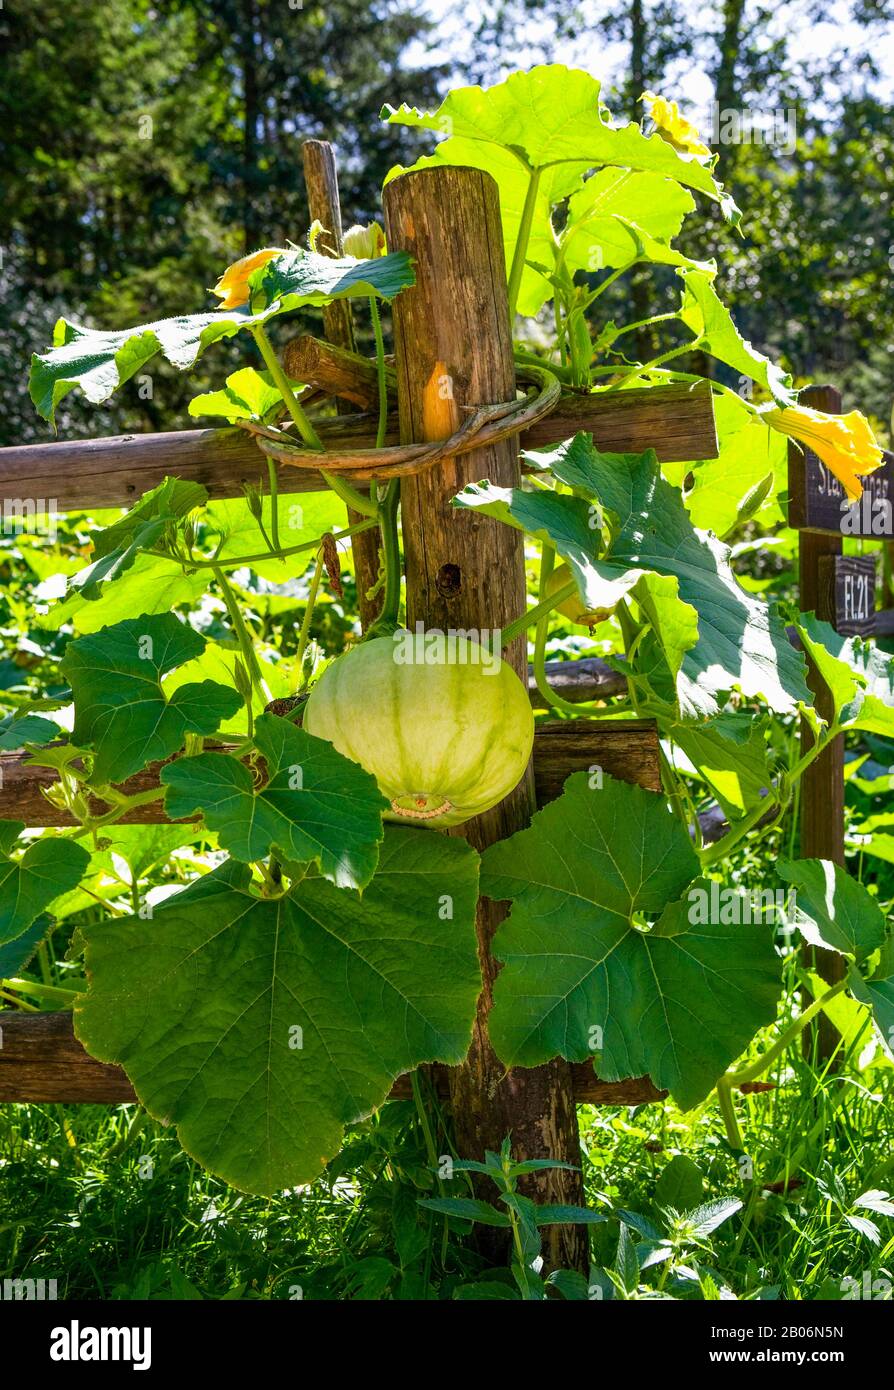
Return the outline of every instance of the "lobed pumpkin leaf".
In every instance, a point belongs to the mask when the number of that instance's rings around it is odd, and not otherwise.
[[[894,657],[862,639],[840,636],[831,625],[816,618],[814,614],[802,614],[797,625],[799,637],[827,687],[833,701],[833,717],[843,727],[889,737],[894,736]]]
[[[167,476],[161,483],[145,494],[125,516],[108,527],[92,534],[94,561],[71,580],[71,585],[89,599],[97,599],[100,593],[100,584],[114,580],[131,568],[140,552],[150,550],[164,535],[169,525],[177,523],[207,501],[208,493],[203,485]]]
[[[0,718],[0,752],[10,752],[22,749],[27,744],[45,744],[59,737],[61,730],[54,722],[37,715],[25,714],[18,717],[11,715]]]
[[[684,1109],[699,1103],[760,1027],[773,1021],[781,985],[780,964],[767,927],[690,922],[690,902],[683,895],[699,865],[687,833],[659,795],[604,777],[601,789],[581,772],[568,779],[563,795],[534,816],[531,827],[487,849],[482,857],[482,891],[491,898],[512,900],[510,918],[497,932],[493,949],[504,965],[496,983],[489,1030],[495,1050],[507,1066],[534,1066],[559,1055],[575,1062],[594,1058],[601,1078],[617,1080],[648,1073],[657,1087],[667,1088]],[[655,913],[651,927],[643,919]]]
[[[809,944],[848,955],[859,964],[881,947],[887,938],[885,918],[877,902],[846,869],[828,860],[816,859],[783,860],[776,868],[780,878],[796,890],[796,906],[789,919]]]
[[[713,274],[700,267],[678,268],[684,287],[680,318],[701,340],[705,351],[746,378],[759,382],[781,406],[797,404],[798,393],[792,386],[792,378],[741,336],[733,321],[730,313],[718,296],[713,284]]]
[[[654,250],[670,234],[683,203],[677,185],[696,189],[720,203],[729,220],[738,221],[739,211],[712,174],[713,160],[680,153],[657,133],[646,137],[636,123],[615,126],[601,102],[599,81],[583,71],[552,63],[514,74],[492,88],[468,87],[452,90],[436,111],[423,112],[409,106],[384,106],[381,117],[390,123],[430,129],[447,137],[432,154],[421,157],[410,169],[392,168],[388,177],[446,164],[480,168],[491,174],[498,183],[507,267],[511,263],[533,172],[538,178],[525,266],[518,302],[519,312],[533,316],[552,295],[552,287],[540,267],[554,266],[555,240],[551,220],[552,209],[570,194],[581,200],[569,212],[583,223],[602,194],[608,218],[618,212],[641,226],[646,239],[654,239]],[[618,254],[617,243],[625,233],[603,220],[588,231],[584,226],[571,251],[573,265],[592,270],[611,261],[592,258]],[[633,184],[633,207],[608,193],[615,169],[652,174],[655,197],[650,199],[648,185]],[[584,177],[598,166],[610,166],[602,183],[590,188]]]
[[[165,673],[200,655],[205,649],[205,639],[170,613],[129,619],[70,642],[59,668],[72,687],[75,709],[72,743],[93,750],[93,782],[98,785],[120,782],[153,761],[165,759],[182,748],[186,732],[209,735],[243,704],[237,691],[210,681],[182,686],[167,697],[160,682]]]
[[[0,943],[10,942],[23,936],[54,900],[77,885],[91,858],[87,851],[74,841],[53,836],[41,838],[27,847],[19,858],[13,859],[12,854],[18,847],[18,837],[25,828],[23,822],[1,821],[0,826]]]
[[[176,1125],[181,1144],[205,1166],[239,1188],[267,1194],[313,1180],[341,1144],[345,1126],[358,1122],[383,1103],[396,1077],[426,1061],[459,1062],[468,1048],[480,982],[474,924],[478,874],[477,855],[463,841],[412,830],[387,830],[377,872],[361,896],[310,873],[278,900],[257,897],[248,868],[231,861],[157,907],[150,923],[133,917],[84,928],[91,988],[75,1012],[76,1035],[93,1055],[123,1065],[144,1105],[155,1117]]]
[[[33,355],[29,387],[32,400],[39,413],[52,424],[58,403],[76,386],[93,405],[104,401],[160,352],[175,368],[190,369],[209,346],[246,328],[263,325],[274,317],[310,305],[321,305],[339,298],[380,296],[388,300],[415,281],[408,253],[400,252],[367,261],[330,258],[297,248],[282,253],[252,274],[249,283],[253,293],[251,307],[174,317],[114,332],[91,329],[61,318],[55,324],[53,345],[46,353]]]
[[[210,752],[179,760],[162,769],[161,780],[166,787],[166,812],[171,819],[186,819],[201,810],[207,827],[218,833],[220,845],[241,861],[257,861],[272,853],[295,864],[316,863],[322,875],[340,887],[364,889],[375,871],[383,831],[382,814],[390,805],[379,791],[374,778],[326,743],[274,714],[262,714],[255,723],[254,745],[265,761],[261,785],[256,785],[249,767],[232,755]]]
[[[676,581],[676,597],[666,586],[662,593],[663,611],[656,607],[648,614],[670,658],[670,673],[679,657],[676,692],[683,717],[708,717],[720,713],[722,693],[737,689],[749,697],[762,697],[776,712],[789,713],[810,700],[803,657],[792,648],[776,609],[744,591],[730,568],[728,547],[708,533],[694,529],[678,491],[662,478],[655,454],[621,455],[599,453],[589,435],[579,433],[574,439],[536,457],[541,466],[546,460],[555,478],[594,499],[610,514],[611,538],[607,552],[601,554],[600,533],[592,528],[592,509],[582,497],[500,488],[484,483],[469,486],[452,501],[455,506],[482,511],[552,544],[571,565],[585,608],[610,610],[627,594],[638,598],[635,587],[646,573]],[[691,643],[693,614],[698,617],[698,642]]]

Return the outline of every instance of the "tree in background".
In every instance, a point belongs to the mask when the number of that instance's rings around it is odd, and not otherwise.
[[[615,69],[603,92],[615,114],[639,119],[641,92],[651,88],[678,100],[691,118],[705,114],[696,98],[711,90],[715,110],[739,113],[740,131],[770,129],[775,112],[794,115],[797,141],[761,144],[756,139],[718,143],[720,178],[732,187],[745,214],[739,237],[709,207],[684,249],[699,257],[715,256],[724,278],[725,295],[743,332],[770,355],[783,358],[798,377],[832,378],[849,399],[887,423],[894,394],[894,347],[890,326],[894,318],[894,236],[891,219],[894,190],[894,126],[890,78],[873,55],[879,35],[891,32],[894,14],[890,0],[852,0],[848,24],[839,27],[840,42],[821,58],[805,56],[805,37],[827,18],[827,6],[807,0],[768,4],[752,0],[725,0],[711,13],[700,6],[644,0],[606,0],[569,7],[560,0],[495,0],[485,6],[474,43],[476,80],[493,81],[520,62],[566,60],[603,71],[611,57]],[[637,321],[668,307],[678,283],[672,273],[656,270],[619,281],[601,304],[632,296]],[[648,329],[639,335],[635,352],[645,361],[658,349]],[[711,142],[713,121],[709,118],[701,133]],[[708,359],[694,365],[706,372]]]
[[[735,315],[745,334],[803,376],[830,377],[865,408],[887,421],[894,387],[891,202],[894,191],[892,104],[872,55],[875,38],[891,23],[891,0],[852,0],[851,21],[839,50],[808,63],[801,38],[825,16],[815,0],[724,0],[715,11],[661,0],[594,0],[570,6],[557,0],[496,0],[476,8],[478,31],[469,27],[469,11],[445,11],[437,24],[408,0],[302,0],[53,0],[36,7],[0,8],[0,43],[7,80],[0,101],[0,152],[6,177],[0,213],[0,366],[6,368],[2,443],[46,438],[26,396],[24,365],[31,351],[46,344],[59,311],[112,328],[199,306],[213,270],[258,245],[303,237],[308,223],[300,165],[300,141],[309,135],[333,139],[338,150],[345,217],[363,221],[376,210],[382,178],[393,163],[414,158],[413,133],[377,120],[385,100],[431,106],[448,82],[494,81],[514,66],[561,57],[598,71],[615,64],[604,95],[617,113],[638,119],[643,89],[665,91],[691,109],[695,92],[713,89],[718,110],[797,113],[795,149],[752,143],[720,144],[720,171],[747,211],[740,239],[707,210],[698,238],[697,254],[717,256]],[[185,394],[176,372],[160,368],[149,382],[134,381],[101,420],[104,432],[183,425]],[[677,290],[672,272],[621,280],[608,294],[633,296],[637,320],[658,311]],[[60,411],[60,429],[71,435],[97,432],[97,423],[71,395]],[[453,62],[406,68],[407,57],[437,43]],[[647,329],[635,348],[644,359],[655,349]]]
[[[294,5],[281,0],[159,0],[44,0],[39,7],[0,9],[0,50],[7,80],[0,101],[0,152],[6,177],[0,216],[0,364],[7,368],[2,443],[26,442],[47,437],[27,399],[25,366],[31,352],[48,344],[58,312],[112,328],[201,307],[201,285],[247,248],[304,237],[308,223],[300,160],[300,141],[310,135],[334,140],[339,149],[346,216],[358,220],[376,208],[383,175],[407,146],[406,133],[378,122],[379,107],[398,92],[424,105],[434,100],[441,71],[432,67],[398,74],[407,45],[425,39],[430,24],[402,0],[378,0],[359,8],[349,0]],[[137,378],[104,415],[102,431],[169,428],[183,423],[186,394],[175,371],[161,368],[148,381]],[[70,397],[60,411],[59,430],[71,435],[97,433],[97,419]],[[235,357],[239,346],[221,345]]]

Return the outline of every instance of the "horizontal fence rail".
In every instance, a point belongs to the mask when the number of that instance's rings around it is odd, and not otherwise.
[[[257,483],[261,469],[266,477],[266,462],[251,436],[236,427],[126,435],[90,440],[52,442],[0,449],[0,498],[27,499],[47,511],[79,511],[131,505],[168,475],[204,484],[212,499],[240,496],[245,482]],[[718,449],[710,385],[669,384],[658,388],[566,397],[559,409],[521,434],[521,448],[537,450],[583,431],[592,432],[599,447],[610,452],[640,452],[653,447],[663,462],[717,457]],[[332,449],[376,447],[376,417],[365,414],[337,416],[315,421],[324,444]],[[285,466],[280,469],[279,491],[290,494],[323,490],[326,485],[317,471]],[[390,415],[387,444],[399,443],[397,414]]]

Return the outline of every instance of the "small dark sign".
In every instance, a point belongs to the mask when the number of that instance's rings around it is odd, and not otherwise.
[[[827,595],[827,611],[834,612],[833,626],[839,634],[869,636],[875,632],[876,557],[827,556],[820,559],[820,582]]]
[[[811,450],[803,451],[791,444],[789,448],[788,478],[789,486],[789,523],[793,528],[869,538],[894,537],[894,454],[886,453],[881,468],[863,478],[863,495],[859,502],[849,503],[843,486]]]

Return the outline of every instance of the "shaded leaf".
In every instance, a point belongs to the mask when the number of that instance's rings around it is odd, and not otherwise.
[[[846,869],[830,861],[821,859],[782,860],[777,866],[778,877],[795,888],[796,902],[794,912],[788,914],[789,921],[798,928],[808,943],[850,956],[859,963],[881,947],[886,937],[885,918],[877,902]]]
[[[381,794],[373,777],[336,751],[331,744],[272,714],[262,714],[255,723],[254,744],[266,763],[259,784],[243,761],[225,753],[209,752],[178,760],[162,769],[161,781],[166,788],[166,814],[173,820],[187,819],[200,810],[208,827],[218,833],[220,846],[244,861],[260,860],[274,851],[279,858],[299,864],[315,862],[323,875],[340,887],[364,888],[374,873],[383,832],[382,813],[390,805]]]
[[[458,1064],[468,1048],[480,981],[474,924],[477,895],[477,856],[463,841],[413,830],[392,830],[386,833],[377,874],[362,894],[336,888],[311,872],[280,899],[258,898],[246,867],[231,861],[156,908],[151,923],[133,917],[84,928],[91,988],[76,1013],[76,1033],[92,1055],[122,1063],[150,1114],[175,1125],[185,1149],[225,1180],[249,1191],[269,1193],[314,1179],[341,1144],[344,1130],[383,1103],[396,1076],[430,1060]],[[444,914],[445,897],[452,903],[452,919]]]
[[[28,846],[20,858],[10,858],[24,827],[22,822],[4,821],[0,823],[0,943],[12,941],[22,936],[55,899],[77,885],[89,862],[89,853],[75,841],[57,836],[45,836]]]
[[[497,931],[494,950],[505,965],[497,980],[489,1033],[496,1052],[507,1065],[533,1066],[559,1055],[576,1062],[594,1058],[604,1080],[619,1080],[648,1073],[656,1086],[669,1089],[683,1109],[698,1104],[759,1028],[773,1020],[780,988],[780,964],[766,927],[690,922],[691,901],[679,898],[699,866],[686,832],[660,796],[606,777],[601,790],[591,789],[588,773],[570,776],[560,798],[535,815],[530,828],[490,847],[482,857],[482,889],[489,897],[514,903],[507,923]],[[661,914],[650,928],[643,921],[643,914]]]
[[[162,760],[181,749],[187,731],[204,735],[215,732],[223,718],[236,713],[242,702],[236,691],[211,682],[182,686],[167,699],[160,678],[168,671],[199,655],[205,648],[204,638],[171,614],[133,618],[71,642],[59,667],[71,686],[76,706],[72,742],[94,750],[93,781],[99,785],[122,781],[154,760]]]

